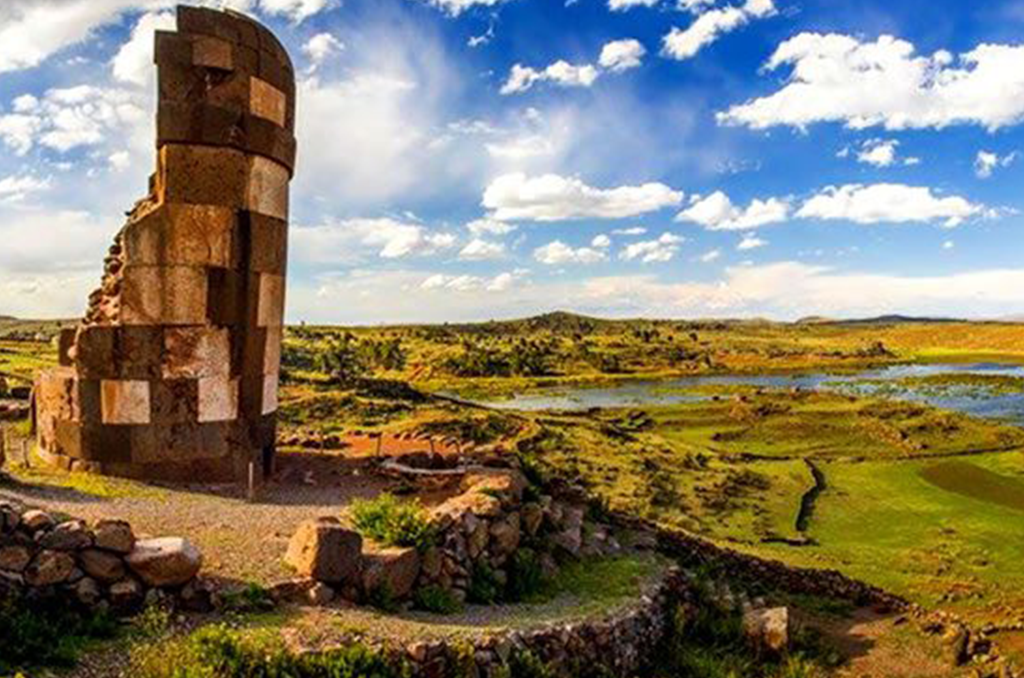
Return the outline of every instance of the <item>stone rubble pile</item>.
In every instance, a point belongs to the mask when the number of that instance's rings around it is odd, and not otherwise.
[[[277,596],[322,604],[339,597],[354,602],[365,602],[382,590],[395,601],[407,601],[419,588],[436,587],[451,594],[457,602],[466,602],[474,569],[485,567],[496,582],[507,582],[509,563],[518,550],[528,543],[543,574],[550,576],[556,572],[558,559],[616,555],[623,549],[608,526],[585,521],[585,507],[541,495],[536,501],[523,501],[527,483],[522,474],[516,469],[476,469],[461,480],[461,493],[431,510],[430,519],[435,529],[434,545],[421,551],[414,547],[387,547],[364,541],[358,533],[345,527],[336,517],[324,517],[303,522],[290,541],[285,559],[301,578],[276,586]]]
[[[59,597],[87,609],[108,610],[115,614],[128,614],[138,611],[146,602],[171,596],[176,597],[186,604],[197,595],[196,577],[202,565],[202,554],[186,540],[181,538],[137,539],[130,525],[124,521],[103,519],[90,526],[80,520],[57,521],[51,514],[39,510],[22,508],[10,503],[0,503],[0,601],[11,598]]]

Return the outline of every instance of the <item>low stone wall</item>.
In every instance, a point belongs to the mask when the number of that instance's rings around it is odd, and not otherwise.
[[[445,678],[452,676],[478,676],[482,678],[497,678],[516,654],[528,653],[546,666],[553,676],[626,678],[634,675],[653,659],[655,650],[667,636],[680,605],[692,603],[693,597],[686,578],[680,570],[674,569],[651,590],[647,591],[630,607],[603,619],[551,624],[534,629],[489,635],[469,641],[436,640],[415,642],[405,647],[405,659],[412,665],[414,677]]]
[[[533,565],[546,575],[555,574],[559,557],[610,556],[622,551],[610,527],[585,521],[585,506],[544,495],[533,501],[523,501],[527,483],[519,470],[502,468],[476,468],[465,473],[460,482],[462,492],[431,510],[431,521],[435,529],[434,545],[422,551],[412,547],[384,547],[365,541],[332,516],[304,522],[292,538],[285,559],[297,572],[300,579],[280,584],[275,590],[279,598],[302,599],[317,604],[327,603],[339,596],[358,603],[385,597],[394,602],[409,601],[418,589],[434,587],[449,593],[459,603],[467,601],[474,571],[486,567],[489,577],[500,586],[509,580],[511,563],[519,550],[529,547]]]
[[[58,521],[47,512],[0,502],[0,599],[56,597],[86,609],[107,610],[116,614],[129,614],[137,611],[146,603],[173,597],[184,607],[196,607],[204,592],[194,581],[202,563],[202,556],[188,541],[179,538],[137,539],[130,524],[117,520],[101,520],[90,526],[79,520]]]

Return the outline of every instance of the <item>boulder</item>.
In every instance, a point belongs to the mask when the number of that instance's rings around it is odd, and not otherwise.
[[[136,541],[131,526],[126,521],[105,519],[97,522],[94,529],[94,543],[97,548],[116,553],[127,554],[131,552]]]
[[[499,497],[503,500],[517,502],[521,500],[524,491],[527,486],[527,482],[523,474],[516,470],[508,469],[489,469],[468,473],[461,482],[461,488],[464,492],[483,493]]]
[[[118,555],[102,550],[93,548],[82,551],[79,555],[79,563],[86,574],[102,582],[109,584],[120,580],[124,578],[126,571],[123,561]]]
[[[69,579],[75,569],[75,559],[67,553],[59,551],[45,550],[37,555],[25,570],[25,579],[28,584],[36,587],[53,585],[65,582]]]
[[[51,531],[46,534],[38,541],[43,548],[56,550],[75,551],[90,547],[93,542],[93,537],[83,521],[73,520],[59,524]]]
[[[511,513],[503,520],[494,522],[490,527],[491,549],[496,555],[508,556],[518,548],[521,536],[519,514]]]
[[[567,528],[551,536],[551,542],[556,548],[573,557],[579,557],[582,546],[582,530],[578,527],[575,528]]]
[[[31,561],[31,555],[28,549],[22,546],[17,545],[0,548],[0,570],[22,573]]]
[[[102,596],[102,591],[97,581],[88,577],[84,577],[77,582],[74,586],[74,593],[77,600],[82,604],[88,607],[91,607],[98,603]]]
[[[309,603],[314,606],[322,606],[331,602],[334,598],[335,594],[333,589],[329,586],[321,582],[316,582],[309,590],[307,596]]]
[[[21,518],[21,523],[24,528],[30,532],[34,532],[52,527],[55,523],[54,519],[48,513],[38,510],[29,510],[24,513]]]
[[[371,544],[363,555],[362,580],[364,592],[368,594],[383,588],[396,598],[405,598],[411,593],[420,571],[421,558],[415,547],[378,547]]]
[[[284,559],[301,576],[333,584],[338,584],[357,580],[361,562],[362,538],[358,533],[345,528],[335,518],[320,518],[302,522],[291,539]]]
[[[186,539],[175,537],[162,538],[137,541],[125,560],[134,573],[140,577],[145,584],[156,587],[167,587],[185,585],[197,575],[202,565],[202,554]]]
[[[432,514],[436,520],[442,521],[447,520],[459,520],[464,515],[469,513],[480,517],[489,518],[497,517],[502,511],[501,501],[495,497],[481,492],[471,491],[451,498],[432,510]]]
[[[534,536],[538,533],[543,522],[544,512],[540,504],[535,502],[531,502],[523,505],[521,512],[522,529],[530,536]]]
[[[109,591],[110,603],[116,609],[122,611],[126,611],[134,609],[139,606],[143,599],[143,593],[141,584],[136,580],[131,578],[127,578],[112,585]]]
[[[789,647],[789,617],[788,608],[784,607],[763,609],[750,609],[743,615],[743,628],[748,641],[759,651],[766,651],[773,654],[783,654]]]
[[[0,533],[12,532],[17,529],[21,522],[21,516],[16,507],[8,503],[0,503]]]

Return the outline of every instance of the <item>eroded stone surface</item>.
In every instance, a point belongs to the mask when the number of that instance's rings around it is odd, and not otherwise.
[[[60,368],[44,372],[37,380],[36,416],[41,457],[60,468],[161,480],[245,480],[250,462],[272,467],[284,301],[289,185],[295,162],[295,73],[285,50],[269,31],[244,15],[183,6],[177,9],[178,32],[157,31],[155,45],[157,72],[157,160],[149,195],[138,201],[108,251],[100,286],[89,298],[89,307],[79,327],[60,335]]]

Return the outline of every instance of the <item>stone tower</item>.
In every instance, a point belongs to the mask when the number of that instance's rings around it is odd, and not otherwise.
[[[281,43],[265,28],[242,14],[182,6],[177,9],[177,32],[158,32],[154,57],[158,68],[157,169],[150,181],[150,194],[136,204],[109,251],[101,287],[89,297],[89,310],[77,328],[60,335],[60,367],[39,375],[35,389],[38,444],[43,458],[62,468],[152,480],[219,482],[244,479],[251,462],[265,475],[273,464],[285,283],[289,182],[294,169],[296,145],[294,135],[295,88],[293,67]]]

